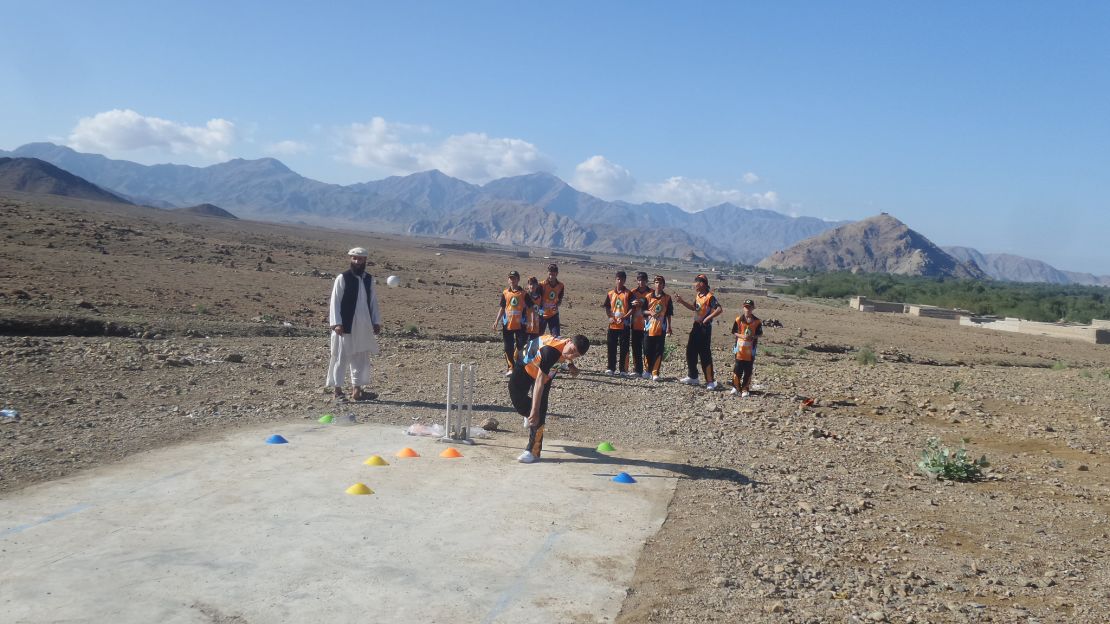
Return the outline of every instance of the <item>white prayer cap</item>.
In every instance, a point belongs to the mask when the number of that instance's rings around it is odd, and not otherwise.
[[[349,256],[366,257],[369,255],[366,249],[361,247],[356,247],[349,250],[348,254]]]

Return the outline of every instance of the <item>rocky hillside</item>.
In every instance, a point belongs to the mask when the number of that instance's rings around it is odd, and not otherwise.
[[[760,267],[785,269],[792,268],[825,271],[848,271],[944,277],[979,278],[987,277],[979,267],[961,262],[945,252],[919,233],[911,229],[897,219],[885,213],[859,222],[845,225],[801,242],[784,251],[773,254],[759,263]]]
[[[45,194],[116,203],[129,203],[124,199],[106,191],[82,178],[72,174],[49,163],[35,158],[0,158],[0,190],[16,191],[35,194]]]

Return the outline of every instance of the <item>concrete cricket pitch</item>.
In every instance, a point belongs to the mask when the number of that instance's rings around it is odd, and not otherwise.
[[[524,441],[503,434],[472,447],[458,446],[465,457],[445,460],[437,455],[448,446],[431,439],[405,436],[399,428],[379,425],[321,425],[295,422],[145,453],[68,478],[32,486],[0,501],[0,610],[10,622],[512,622],[592,622],[613,620],[619,611],[645,541],[661,527],[679,474],[668,469],[673,458],[664,452],[617,452],[604,457],[591,449],[548,440],[542,462],[530,466],[515,463]],[[344,494],[346,487],[362,481],[376,493],[365,497]],[[377,468],[361,464],[370,454],[382,455],[391,465]],[[639,481],[625,486],[609,479],[623,469]],[[268,445],[263,442],[270,433],[284,434],[290,445]],[[408,445],[422,457],[402,460],[393,455]]]

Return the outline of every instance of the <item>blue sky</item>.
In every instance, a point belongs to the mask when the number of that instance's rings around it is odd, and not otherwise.
[[[542,169],[607,199],[670,201],[692,211],[722,201],[829,219],[857,219],[888,211],[934,241],[1038,258],[1064,269],[1110,274],[1110,253],[1105,252],[1110,174],[1110,3],[952,2],[740,3],[600,2],[328,3],[323,8],[282,2],[2,2],[0,81],[0,150],[43,139],[128,160],[206,165],[231,157],[275,156],[306,177],[345,184],[436,167],[473,183]]]

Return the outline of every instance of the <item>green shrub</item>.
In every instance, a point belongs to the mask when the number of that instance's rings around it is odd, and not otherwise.
[[[1053,365],[1052,365],[1050,370],[1059,371],[1065,370],[1069,368],[1067,362],[1058,361],[1054,361]]]
[[[1085,379],[1092,379],[1094,378],[1094,374],[1089,370],[1084,370],[1080,373],[1080,377],[1084,378]]]
[[[407,324],[402,331],[401,334],[405,336],[419,336],[421,332],[419,327],[414,324]]]
[[[866,346],[858,350],[855,356],[855,360],[862,365],[873,365],[877,363],[877,357],[872,347]]]
[[[966,482],[980,479],[983,474],[982,469],[990,465],[985,456],[975,460],[969,460],[966,448],[962,444],[959,450],[954,452],[941,444],[938,438],[932,437],[927,440],[926,445],[921,454],[921,458],[917,463],[917,467],[925,474],[941,480],[946,480]]]
[[[959,391],[959,390],[962,385],[962,381],[958,380],[954,380],[956,381],[953,381],[951,387],[951,391],[953,394]]]

